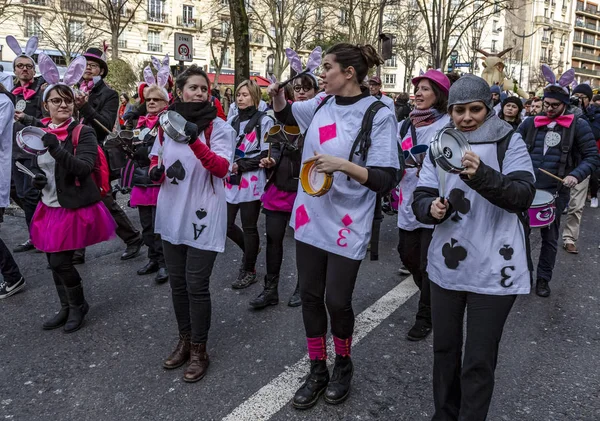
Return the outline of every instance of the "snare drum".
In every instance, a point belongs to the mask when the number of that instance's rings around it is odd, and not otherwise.
[[[537,190],[535,196],[533,203],[528,211],[530,222],[530,227],[535,228],[540,228],[548,226],[554,222],[556,209],[555,202],[555,196],[548,192],[543,190]]]
[[[43,143],[42,138],[46,133],[45,131],[38,127],[28,126],[23,129],[16,134],[16,141],[18,146],[24,151],[30,154],[39,156],[45,154],[47,150]]]
[[[445,128],[437,132],[433,140],[430,145],[429,149],[431,160],[435,162],[440,168],[449,173],[459,173],[463,171],[462,159],[466,152],[471,150],[469,143],[465,136],[459,131],[453,128]]]
[[[318,197],[327,193],[331,188],[333,181],[333,174],[319,173],[314,165],[316,161],[310,161],[303,164],[300,174],[300,180],[302,188],[308,195]]]

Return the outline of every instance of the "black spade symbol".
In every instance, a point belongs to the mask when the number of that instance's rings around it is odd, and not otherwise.
[[[504,245],[504,247],[499,250],[499,254],[506,260],[511,260],[514,253],[514,249],[508,245]]]
[[[450,193],[449,197],[449,201],[452,205],[453,209],[456,211],[451,219],[456,222],[463,220],[459,214],[459,213],[465,215],[470,211],[470,200],[465,197],[465,192],[460,189],[453,189]]]
[[[166,173],[167,177],[173,179],[171,183],[176,185],[179,184],[176,180],[180,180],[180,181],[184,180],[186,174],[185,170],[183,166],[179,160],[177,160],[174,164],[169,167]]]
[[[202,209],[196,211],[196,215],[199,220],[201,220],[207,216],[207,214],[206,210],[202,208]]]
[[[442,250],[442,254],[445,259],[445,263],[448,268],[452,269],[456,269],[461,261],[466,259],[467,255],[466,249],[460,246],[456,246],[457,240],[451,238],[451,242],[444,244]]]

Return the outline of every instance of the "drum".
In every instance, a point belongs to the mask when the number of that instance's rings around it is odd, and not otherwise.
[[[174,111],[166,111],[161,114],[159,118],[159,123],[164,132],[173,140],[179,143],[187,143],[189,139],[184,130],[186,122],[185,118],[176,112]]]
[[[554,222],[556,209],[555,202],[555,196],[548,192],[543,190],[537,190],[535,196],[534,200],[529,210],[528,210],[530,222],[530,227],[535,228],[540,228],[548,226]]]
[[[302,188],[308,195],[318,197],[327,193],[330,189],[333,182],[333,174],[319,173],[314,165],[315,165],[315,161],[310,161],[303,164],[300,174],[300,180]]]
[[[38,156],[46,153],[47,149],[44,145],[42,139],[46,132],[40,128],[31,126],[27,126],[16,134],[16,140],[17,144],[21,149],[27,153]]]
[[[274,125],[269,131],[266,140],[267,143],[286,143],[291,145],[295,145],[301,133],[298,126],[290,126]]]
[[[471,150],[469,143],[465,136],[459,131],[453,128],[445,128],[437,132],[433,140],[430,145],[429,150],[431,160],[438,166],[445,171],[451,173],[459,173],[463,171],[462,160],[466,152]]]

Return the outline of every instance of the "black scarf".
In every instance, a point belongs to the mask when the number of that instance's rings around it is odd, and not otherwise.
[[[188,121],[197,125],[200,132],[204,131],[217,116],[217,109],[210,102],[206,101],[207,102],[176,102],[169,107],[169,109],[175,111],[184,117]]]
[[[257,112],[257,108],[255,106],[251,106],[244,109],[239,109],[239,120],[242,121],[246,121],[251,119],[253,115]]]

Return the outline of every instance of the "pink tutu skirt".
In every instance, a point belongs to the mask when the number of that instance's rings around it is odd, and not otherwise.
[[[158,196],[160,190],[160,186],[154,187],[143,187],[133,186],[130,197],[130,207],[145,206],[157,206],[157,202]]]
[[[33,245],[39,250],[48,253],[80,249],[111,239],[115,235],[116,223],[108,210],[101,201],[86,207],[75,209],[67,209],[60,207],[48,207],[40,201],[35,212],[31,223],[30,232]]]

